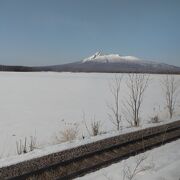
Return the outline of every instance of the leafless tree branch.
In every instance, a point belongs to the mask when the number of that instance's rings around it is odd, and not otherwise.
[[[110,113],[108,113],[108,116],[110,120],[116,127],[119,132],[120,128],[121,119],[120,106],[120,95],[121,83],[123,76],[121,75],[117,75],[117,73],[114,77],[114,78],[109,84],[109,88],[113,98],[113,103],[111,104],[107,104],[108,109],[109,107]]]

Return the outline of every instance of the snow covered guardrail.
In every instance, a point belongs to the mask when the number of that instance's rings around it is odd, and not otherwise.
[[[142,141],[146,142],[145,143],[145,148],[153,146],[180,137],[180,121],[177,121],[169,123],[136,131],[125,134],[119,135],[101,140],[87,144],[86,144],[73,148],[50,154],[45,156],[36,158],[29,160],[24,161],[16,164],[8,165],[10,166],[0,168],[0,179],[23,179],[31,177],[35,175],[39,176],[45,172],[51,171],[58,168],[59,174],[65,173],[61,177],[71,177],[70,172],[66,172],[68,166],[69,164],[74,171],[73,173],[77,175],[78,172],[84,173],[85,169],[88,170],[92,169],[92,167],[98,167],[98,163],[102,165],[106,163],[106,160],[103,159],[103,163],[98,162],[97,157],[104,153],[104,154],[111,151],[111,154],[108,155],[108,161],[115,159],[112,155],[112,150],[117,148],[122,147],[123,151],[118,149],[118,155],[114,153],[114,156],[121,157],[126,156],[129,154],[135,153],[142,149]],[[86,165],[84,165],[84,171],[81,169],[79,165],[72,168],[72,164],[73,164],[84,159],[96,158],[97,164],[93,159],[92,163],[85,168]],[[129,147],[134,145],[134,147]],[[66,169],[62,169],[65,167]],[[53,177],[57,177],[57,175]]]

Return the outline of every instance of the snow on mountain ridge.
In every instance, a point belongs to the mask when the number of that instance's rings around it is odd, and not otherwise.
[[[96,52],[95,54],[87,58],[86,58],[82,61],[83,63],[86,62],[103,62],[101,63],[110,62],[115,62],[130,61],[139,61],[140,59],[136,57],[132,56],[121,56],[118,54],[106,54],[108,55],[103,54],[100,52]]]
[[[93,70],[97,68],[98,68],[99,64],[102,64],[102,68],[106,68],[117,69],[123,69],[123,72],[125,69],[129,69],[127,71],[130,69],[134,69],[135,71],[140,68],[141,69],[145,69],[149,71],[151,71],[148,69],[152,69],[152,71],[158,71],[166,69],[168,71],[178,68],[172,65],[169,65],[167,64],[154,61],[141,59],[134,56],[125,56],[117,54],[103,54],[100,52],[98,52],[93,55],[81,61],[81,65],[82,63],[85,67],[87,65],[88,68],[91,67],[90,65],[94,66],[92,68]]]

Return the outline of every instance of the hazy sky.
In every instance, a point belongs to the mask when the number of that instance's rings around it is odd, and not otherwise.
[[[105,53],[117,53],[123,55],[133,55],[145,59],[168,63],[180,66],[180,0],[0,0],[0,64],[38,65],[60,64],[80,60],[95,53],[97,51],[101,51]]]

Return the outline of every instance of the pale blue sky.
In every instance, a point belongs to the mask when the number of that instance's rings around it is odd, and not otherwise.
[[[89,56],[97,51],[101,51],[105,53],[117,53],[123,55],[133,55],[144,59],[157,61],[180,66],[180,0],[0,0],[0,64],[36,65],[46,65],[67,63],[83,59],[85,57]]]

